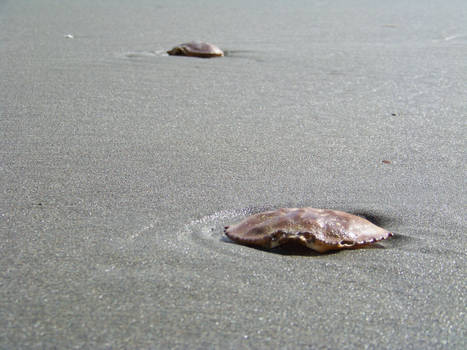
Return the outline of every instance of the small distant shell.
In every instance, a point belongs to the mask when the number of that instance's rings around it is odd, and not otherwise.
[[[224,232],[232,241],[246,245],[267,248],[273,248],[291,241],[295,241],[318,252],[323,252],[367,245],[391,237],[392,233],[358,216],[343,212],[329,209],[317,209],[309,207],[305,208],[286,208],[260,213],[250,216],[238,224],[225,227]]]
[[[170,55],[177,55],[207,58],[224,56],[224,52],[216,46],[205,42],[198,42],[192,41],[192,42],[181,44],[166,52]]]

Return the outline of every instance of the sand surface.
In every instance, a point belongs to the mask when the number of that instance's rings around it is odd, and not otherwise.
[[[0,1],[0,348],[181,349],[278,349],[466,349],[466,216],[467,10],[466,1],[210,1],[16,1]],[[337,209],[364,215],[397,235],[374,248],[319,255],[298,251],[265,251],[232,244],[222,237],[222,227],[264,209],[302,206]],[[166,56],[164,51],[189,40],[207,40],[227,50],[227,57],[209,60]]]

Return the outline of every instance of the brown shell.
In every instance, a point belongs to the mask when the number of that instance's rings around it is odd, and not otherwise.
[[[306,208],[286,208],[255,214],[235,225],[225,227],[224,232],[232,241],[246,245],[267,248],[273,248],[291,241],[295,241],[318,252],[323,252],[361,246],[376,242],[391,237],[392,233],[380,227],[361,217],[340,211],[328,209],[317,209],[308,207]]]
[[[198,42],[192,41],[192,42],[181,44],[166,52],[170,55],[174,55],[189,56],[205,58],[224,56],[224,52],[216,46],[205,42]]]

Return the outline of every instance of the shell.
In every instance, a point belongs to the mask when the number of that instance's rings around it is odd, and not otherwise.
[[[307,208],[286,208],[255,214],[237,224],[225,227],[224,232],[232,241],[246,245],[267,248],[273,248],[289,242],[296,242],[321,253],[333,250],[337,250],[367,245],[391,237],[392,233],[380,227],[361,217],[344,212],[335,210],[306,207]]]
[[[205,42],[200,42],[192,41],[192,42],[181,44],[166,52],[170,55],[177,55],[198,57],[205,58],[217,57],[224,56],[224,52],[216,46]]]

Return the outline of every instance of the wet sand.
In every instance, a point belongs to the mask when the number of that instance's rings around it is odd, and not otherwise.
[[[0,348],[186,349],[216,348],[463,349],[466,345],[465,147],[467,27],[465,3],[436,1],[429,7],[424,1],[353,4],[319,1],[290,4],[207,2],[189,7],[183,2],[79,1],[0,2],[0,131],[2,188],[0,202]],[[259,250],[233,244],[222,236],[222,228],[260,210],[304,206],[337,209],[359,214],[395,233],[394,237],[374,247],[322,255],[295,249]],[[164,51],[189,40],[208,40],[229,52],[225,58],[205,59],[166,56]]]

